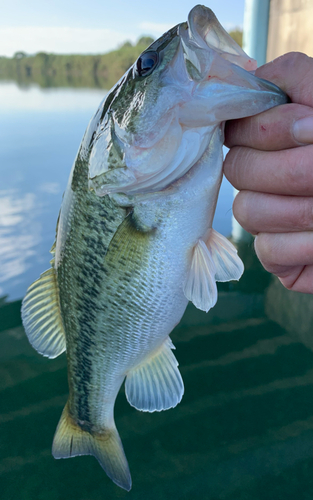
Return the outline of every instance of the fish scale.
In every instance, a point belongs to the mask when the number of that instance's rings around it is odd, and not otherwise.
[[[124,379],[126,397],[129,403],[140,411],[155,412],[175,407],[182,399],[184,387],[169,335],[181,318],[189,300],[199,309],[207,311],[216,304],[217,296],[216,281],[238,280],[243,272],[243,265],[233,245],[224,237],[211,229],[222,175],[224,124],[226,120],[252,115],[286,102],[286,96],[277,86],[253,76],[255,64],[230,37],[218,22],[211,9],[198,5],[189,13],[188,22],[177,25],[148,47],[101,104],[87,129],[73,167],[61,207],[51,268],[29,287],[22,306],[22,318],[29,341],[41,354],[53,358],[66,351],[68,363],[69,398],[61,416],[54,438],[52,452],[55,459],[89,454],[95,456],[109,477],[119,486],[127,490],[131,489],[131,477],[121,441],[114,422],[114,403]]]

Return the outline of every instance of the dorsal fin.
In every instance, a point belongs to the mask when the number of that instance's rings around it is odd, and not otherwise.
[[[66,344],[65,337],[59,304],[59,296],[55,270],[52,268],[43,273],[38,280],[37,280],[30,286],[22,303],[22,319],[26,334],[32,346],[41,354],[50,358],[54,358],[58,356],[66,350]]]

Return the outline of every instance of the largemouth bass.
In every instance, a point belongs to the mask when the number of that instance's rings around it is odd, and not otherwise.
[[[67,350],[69,397],[55,434],[52,453],[56,459],[89,454],[94,455],[109,477],[118,485],[127,490],[131,489],[131,477],[121,441],[115,425],[113,412],[116,396],[124,380],[127,401],[138,410],[153,412],[175,407],[182,398],[184,387],[169,335],[180,320],[189,301],[207,312],[217,301],[216,281],[238,280],[243,272],[243,265],[231,243],[211,228],[222,176],[222,150],[225,120],[249,116],[286,102],[286,95],[272,83],[256,78],[252,72],[256,65],[229,36],[210,9],[199,5],[191,10],[187,22],[177,25],[147,48],[101,104],[86,131],[72,169],[60,212],[51,266],[28,290],[22,306],[22,318],[29,341],[39,353],[52,359]]]

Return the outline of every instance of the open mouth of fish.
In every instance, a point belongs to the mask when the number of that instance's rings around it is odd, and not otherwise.
[[[188,23],[179,24],[150,46],[139,58],[117,90],[117,95],[128,85],[138,86],[138,91],[134,90],[131,101],[121,119],[114,110],[114,96],[107,114],[107,122],[101,124],[95,137],[90,158],[89,185],[100,196],[110,193],[123,193],[129,195],[163,190],[186,173],[199,159],[207,147],[214,129],[226,120],[253,115],[273,106],[286,102],[286,96],[277,86],[254,76],[253,72],[256,68],[256,62],[247,56],[220,24],[212,11],[206,7],[198,5],[192,9],[188,17]],[[119,152],[120,163],[118,168],[110,168],[109,156],[113,149]],[[139,83],[144,84],[139,91]]]

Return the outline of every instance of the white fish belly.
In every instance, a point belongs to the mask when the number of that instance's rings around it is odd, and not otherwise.
[[[190,175],[180,179],[175,190],[170,192],[168,196],[153,201],[144,203],[137,209],[144,223],[152,217],[149,209],[154,213],[153,217],[158,223],[154,237],[150,241],[150,246],[147,260],[139,263],[139,271],[135,279],[125,288],[121,285],[120,296],[122,300],[119,307],[113,307],[103,319],[103,323],[108,331],[112,331],[110,353],[112,357],[111,376],[125,374],[150,355],[161,345],[180,320],[188,303],[183,290],[186,278],[191,262],[193,249],[199,238],[204,237],[211,228],[221,179],[222,156],[221,144],[217,143],[211,160],[215,162],[214,169],[214,176],[210,176],[209,166],[205,163],[198,166]]]

